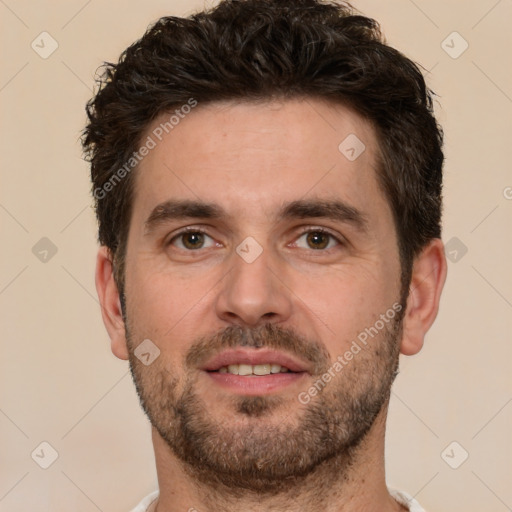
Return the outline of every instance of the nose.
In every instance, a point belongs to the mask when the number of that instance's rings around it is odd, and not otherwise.
[[[216,311],[219,318],[225,322],[241,326],[257,327],[262,324],[284,322],[290,317],[292,306],[291,298],[292,293],[284,282],[285,276],[276,259],[271,257],[270,249],[263,249],[260,255],[255,259],[245,258],[242,252],[233,252],[230,259],[231,269],[221,282],[216,304]]]

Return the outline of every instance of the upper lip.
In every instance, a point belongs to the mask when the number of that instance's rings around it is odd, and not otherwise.
[[[218,354],[210,359],[203,365],[201,369],[207,371],[215,371],[222,367],[234,364],[240,364],[255,365],[268,363],[273,364],[277,364],[287,368],[294,372],[301,372],[308,371],[306,364],[288,354],[274,350],[262,349],[249,350],[241,349],[227,350]]]

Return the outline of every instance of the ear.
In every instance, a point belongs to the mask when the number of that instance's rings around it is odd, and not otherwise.
[[[403,322],[403,334],[401,344],[401,353],[405,355],[412,355],[418,353],[422,348],[425,336],[437,316],[441,293],[446,279],[447,267],[443,243],[441,239],[437,238],[430,242],[414,260],[409,294]]]
[[[101,306],[103,321],[111,340],[111,349],[114,355],[120,359],[127,360],[129,356],[126,340],[126,335],[124,322],[121,307],[118,289],[114,279],[112,262],[110,252],[107,247],[101,246],[98,252],[96,266],[96,273],[95,277],[96,287]]]

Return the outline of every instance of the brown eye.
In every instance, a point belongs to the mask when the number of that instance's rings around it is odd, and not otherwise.
[[[316,229],[311,229],[306,231],[298,238],[296,243],[298,247],[306,249],[321,250],[330,249],[341,243],[336,237],[328,232],[322,230]],[[302,239],[305,239],[305,243],[298,242]]]
[[[329,242],[329,235],[321,232],[311,232],[307,234],[307,241],[309,245],[312,249],[325,249]]]
[[[198,249],[203,245],[204,241],[204,234],[197,232],[189,232],[191,233],[186,233],[181,236],[184,246],[188,249]]]
[[[201,231],[195,230],[187,230],[177,234],[170,240],[169,244],[186,251],[192,251],[214,246],[215,244],[214,240],[209,236]]]

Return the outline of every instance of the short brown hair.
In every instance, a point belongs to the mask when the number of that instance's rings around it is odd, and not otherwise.
[[[392,209],[397,233],[404,290],[409,286],[413,259],[430,240],[441,236],[442,142],[443,134],[433,115],[432,91],[428,89],[419,67],[398,51],[386,45],[376,21],[358,14],[350,5],[312,0],[223,0],[215,7],[187,18],[165,17],[157,21],[142,37],[123,52],[117,64],[105,63],[98,81],[99,89],[86,106],[89,121],[84,131],[82,141],[86,157],[90,161],[96,212],[99,224],[99,242],[110,250],[114,263],[116,281],[122,296],[124,287],[124,259],[133,198],[133,173],[129,173],[101,198],[97,193],[132,156],[140,144],[143,133],[156,116],[185,104],[192,98],[201,104],[223,100],[261,100],[277,98],[310,97],[339,102],[353,108],[374,125],[379,141],[379,181]]]

